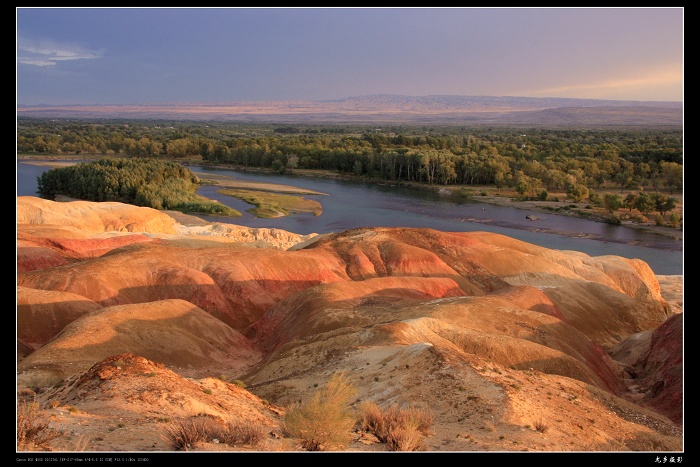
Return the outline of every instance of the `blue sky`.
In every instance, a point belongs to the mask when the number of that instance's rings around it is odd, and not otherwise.
[[[655,101],[683,101],[684,13],[683,7],[655,8],[45,8],[16,8],[17,55],[17,103],[27,105],[43,104],[113,104],[325,100],[372,94],[561,97]]]

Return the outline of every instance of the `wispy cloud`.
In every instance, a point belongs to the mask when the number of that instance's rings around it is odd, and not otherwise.
[[[41,40],[17,37],[17,61],[22,64],[38,66],[53,66],[60,62],[65,61],[92,59],[101,58],[104,52],[103,50],[90,50],[81,46],[63,43],[59,43],[49,40]]]
[[[681,89],[683,81],[683,73],[670,70],[664,70],[652,73],[645,76],[637,76],[632,78],[609,80],[583,84],[575,84],[528,91],[525,95],[540,96],[590,97],[606,99],[616,95],[623,95],[627,93],[633,94],[641,90],[652,88],[660,88],[670,86],[676,86]]]

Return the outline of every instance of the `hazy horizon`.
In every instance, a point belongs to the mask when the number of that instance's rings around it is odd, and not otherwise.
[[[149,104],[316,101],[330,101],[362,96],[392,95],[418,97],[433,96],[528,97],[667,102],[683,102],[683,41],[684,11],[682,7],[588,8],[278,8],[132,8],[79,8],[17,7],[16,103],[21,106],[48,105],[128,105]]]
[[[43,106],[52,107],[64,107],[117,106],[145,106],[192,105],[211,105],[244,104],[248,103],[252,104],[268,102],[290,103],[297,102],[336,102],[358,98],[371,97],[394,97],[417,98],[449,97],[454,98],[494,98],[505,99],[509,98],[520,99],[578,100],[583,101],[639,102],[648,102],[656,104],[671,103],[683,104],[683,100],[673,101],[657,101],[626,99],[607,99],[575,98],[551,96],[536,97],[520,96],[500,96],[482,95],[478,96],[470,95],[447,95],[441,94],[417,96],[413,95],[387,94],[368,94],[370,95],[352,96],[348,96],[335,99],[302,100],[298,99],[290,100],[275,100],[255,101],[251,100],[241,101],[213,101],[187,102],[183,101],[163,102],[154,103],[150,102],[127,103],[113,104],[94,102],[95,103],[73,104],[68,104],[64,103],[52,104],[41,103],[33,104],[27,104],[17,103],[17,107],[39,107]]]

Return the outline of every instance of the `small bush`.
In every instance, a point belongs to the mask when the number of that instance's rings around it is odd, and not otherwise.
[[[649,219],[644,214],[640,213],[632,213],[627,217],[631,220],[635,222],[641,223],[645,223],[649,222]]]
[[[260,442],[266,438],[266,428],[261,424],[256,424],[246,423],[236,420],[230,420],[227,424],[225,433],[221,437],[222,441],[230,445],[246,445],[257,446]]]
[[[360,420],[360,428],[373,434],[381,441],[387,444],[392,451],[416,451],[423,450],[423,435],[429,435],[434,421],[433,415],[427,410],[414,407],[403,409],[393,406],[383,410],[374,403],[366,401],[359,404]]]
[[[232,384],[243,389],[244,389],[248,386],[242,381],[237,379],[232,382]]]
[[[410,428],[395,427],[390,430],[390,435],[387,440],[387,444],[392,451],[421,451],[425,450],[423,442],[423,438],[421,434],[415,430]]]
[[[356,389],[346,378],[344,372],[333,374],[326,386],[314,392],[308,402],[301,406],[293,408],[286,414],[284,419],[287,433],[293,437],[301,438],[302,448],[308,451],[322,451],[337,448],[344,448],[350,440],[355,423],[355,419],[349,406],[356,393]]]
[[[46,448],[49,442],[58,437],[62,436],[62,432],[51,428],[48,421],[42,419],[38,411],[38,404],[35,402],[30,402],[22,401],[17,403],[17,450],[21,451],[30,450],[37,448]]]
[[[612,215],[604,220],[606,223],[614,225],[621,225],[622,222],[620,217],[617,215]]]
[[[195,446],[199,443],[208,441],[217,438],[221,437],[221,428],[215,418],[208,417],[197,417],[186,419],[181,419],[167,424],[163,429],[163,436],[171,445],[176,450],[182,450],[187,451]]]
[[[544,433],[548,430],[548,426],[542,421],[540,420],[534,423],[536,424],[534,425],[535,429],[539,432]]]
[[[674,212],[670,214],[669,219],[669,223],[672,227],[677,228],[681,225],[682,217],[678,214]]]

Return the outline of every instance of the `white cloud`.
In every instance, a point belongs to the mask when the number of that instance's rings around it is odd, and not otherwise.
[[[23,38],[17,38],[17,61],[22,64],[38,66],[53,66],[62,61],[93,59],[100,58],[103,54],[103,50],[90,50],[80,46],[69,44],[61,44],[48,40],[39,40]]]

